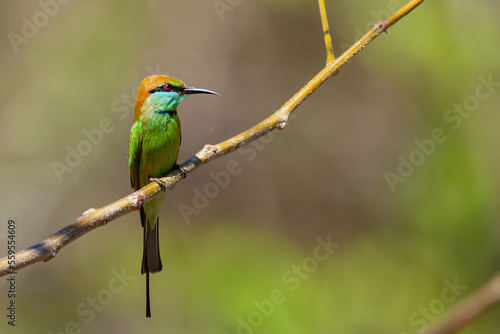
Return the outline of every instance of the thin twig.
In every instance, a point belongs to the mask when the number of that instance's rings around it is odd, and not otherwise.
[[[319,7],[323,30],[326,50],[327,52],[327,57],[326,64],[327,64],[335,59],[332,43],[331,35],[327,16],[325,3],[324,0],[318,0]]]
[[[277,129],[281,130],[286,126],[291,112],[295,109],[322,84],[340,68],[367,45],[388,28],[419,5],[423,0],[412,0],[402,8],[385,21],[379,22],[339,57],[332,61],[301,89],[275,113],[255,126],[227,140],[216,145],[207,145],[195,155],[181,165],[187,174],[212,161],[251,143],[271,131]],[[40,243],[15,254],[15,265],[9,266],[7,257],[0,259],[0,276],[4,276],[10,272],[16,271],[35,263],[52,259],[60,249],[90,231],[135,210],[139,209],[141,205],[159,195],[163,192],[156,182],[150,184],[127,196],[113,203],[99,209],[89,209],[76,220]],[[174,187],[181,179],[180,171],[176,170],[161,179],[166,185],[168,190]]]
[[[426,330],[421,333],[423,334],[446,334],[455,333],[468,325],[475,319],[500,302],[500,273],[497,273],[493,278],[478,290],[462,301]]]

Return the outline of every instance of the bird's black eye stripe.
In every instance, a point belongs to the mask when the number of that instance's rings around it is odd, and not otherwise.
[[[168,85],[169,89],[166,88],[167,85],[162,85],[162,86],[155,88],[149,91],[151,94],[157,92],[166,92],[179,91],[179,88],[175,87],[171,85]]]
[[[155,88],[151,90],[150,89],[150,93],[154,93],[156,92],[163,91],[165,90],[161,88],[163,87],[157,87],[159,88]]]

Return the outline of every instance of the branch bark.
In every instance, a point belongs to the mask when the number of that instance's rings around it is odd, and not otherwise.
[[[322,22],[325,44],[327,54],[327,58],[326,63],[327,64],[335,59],[334,53],[333,51],[331,35],[327,17],[326,8],[324,0],[318,0],[320,15]]]
[[[216,159],[226,155],[242,147],[251,143],[269,132],[277,129],[281,130],[285,127],[292,112],[323,83],[379,35],[417,7],[423,0],[411,0],[385,21],[377,22],[371,29],[340,56],[329,63],[313,78],[277,111],[271,116],[249,129],[231,138],[216,145],[207,145],[201,150],[181,165],[187,174]],[[9,266],[8,257],[0,258],[0,276],[6,275],[36,263],[52,259],[63,247],[87,233],[134,210],[138,210],[144,203],[149,201],[163,192],[155,182],[150,184],[127,196],[113,203],[98,209],[89,209],[73,222],[39,243],[15,254],[15,264]],[[167,190],[171,190],[181,179],[180,172],[176,170],[161,179],[167,186]]]
[[[452,309],[433,325],[426,330],[421,333],[423,334],[446,334],[455,333],[465,327],[496,304],[500,302],[500,273],[497,273],[491,280],[471,295],[462,301]]]

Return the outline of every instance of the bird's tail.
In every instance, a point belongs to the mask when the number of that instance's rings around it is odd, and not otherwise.
[[[143,256],[141,272],[142,274],[146,274],[146,317],[151,317],[150,304],[149,273],[155,273],[162,270],[162,264],[159,249],[159,218],[156,222],[153,229],[151,229],[150,224],[142,207],[140,211],[141,220],[144,230],[144,241]]]

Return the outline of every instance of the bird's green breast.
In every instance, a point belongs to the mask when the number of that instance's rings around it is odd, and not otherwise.
[[[161,113],[156,113],[141,117],[141,123],[142,142],[139,173],[140,183],[140,187],[150,183],[149,178],[154,177],[163,177],[172,169],[176,162],[178,157],[181,139],[181,133],[180,120],[176,112],[163,112]]]
[[[171,171],[177,160],[179,152],[181,136],[180,120],[176,112],[166,112],[164,113],[155,113],[147,118],[145,115],[141,125],[142,143],[140,155],[139,178],[139,188],[147,185],[152,177],[158,178],[164,176]],[[144,209],[152,229],[160,212],[160,210],[165,194],[163,194],[144,205]]]

